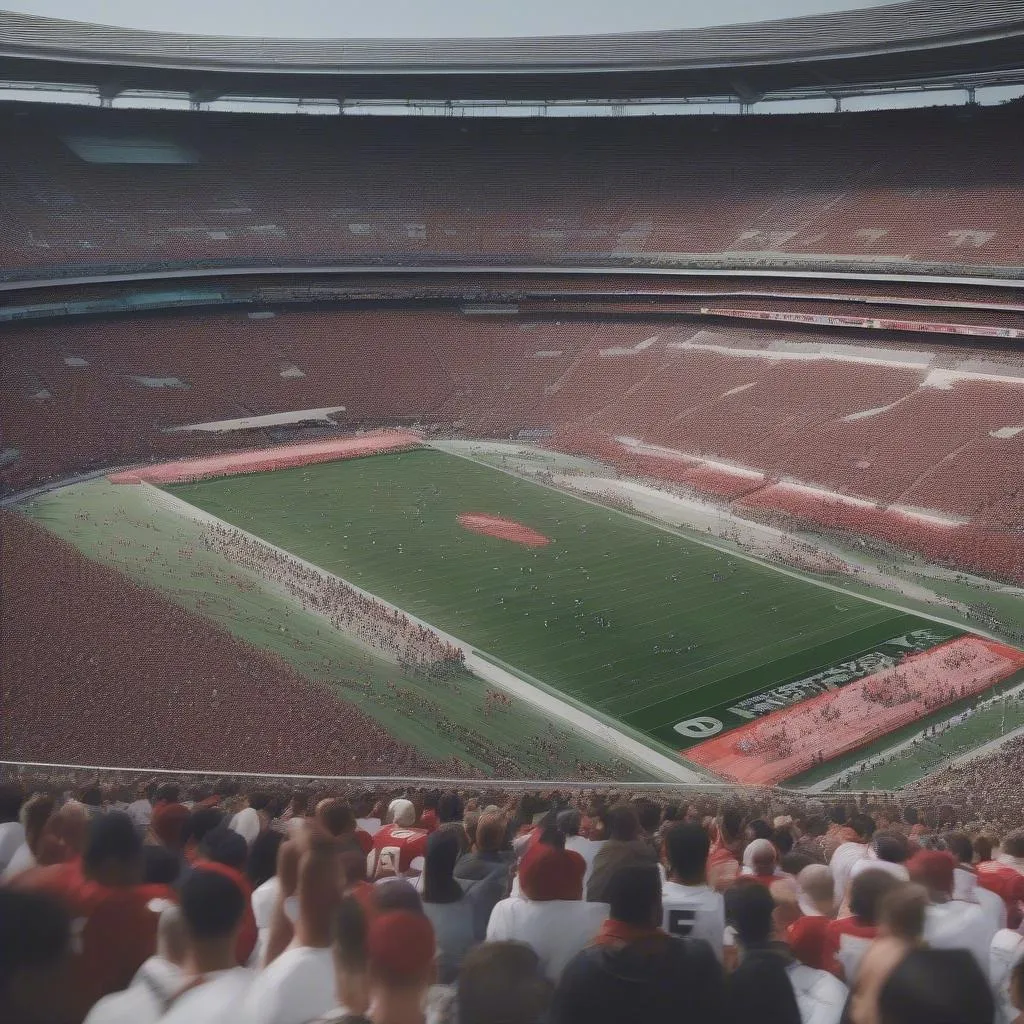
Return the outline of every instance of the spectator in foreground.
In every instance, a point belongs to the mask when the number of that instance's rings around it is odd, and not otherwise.
[[[879,993],[877,1021],[884,1024],[992,1024],[996,1007],[986,979],[973,957],[966,950],[921,948],[909,952],[892,971]]]
[[[563,971],[554,999],[553,1020],[562,1024],[585,1021],[595,1024],[624,1024],[635,1020],[652,1021],[671,1020],[685,1006],[688,1018],[710,1024],[723,1019],[723,972],[709,945],[702,940],[671,936],[662,930],[661,875],[654,865],[628,864],[616,869],[607,887],[611,911],[593,944],[576,955]]]
[[[829,954],[827,935],[834,913],[834,885],[831,873],[824,864],[814,863],[804,868],[797,877],[797,901],[801,915],[786,929],[786,939],[795,956],[801,963],[816,969],[831,970],[834,962]]]
[[[608,902],[606,890],[612,875],[618,868],[627,864],[657,864],[657,855],[652,845],[643,837],[637,812],[631,804],[621,803],[609,809],[605,817],[606,840],[594,858],[593,867],[586,890],[587,902],[598,903]]]
[[[909,866],[913,880],[923,885],[928,892],[929,902],[925,918],[924,939],[931,948],[967,950],[973,955],[982,973],[987,977],[992,943],[996,930],[989,915],[976,903],[967,903],[953,899],[955,858],[946,851],[921,851],[910,860]]]
[[[470,950],[463,962],[457,984],[457,1008],[459,1024],[539,1024],[549,1021],[548,1011],[553,993],[551,982],[545,977],[537,954],[527,945],[516,942],[488,942]]]
[[[528,850],[521,861],[519,875],[523,897],[510,897],[499,902],[492,913],[486,935],[488,941],[515,940],[527,943],[537,954],[547,977],[556,982],[568,961],[595,937],[608,913],[606,904],[582,902],[582,886],[585,864],[580,855],[543,841],[536,841]]]
[[[427,841],[422,893],[423,911],[433,925],[438,951],[438,979],[441,984],[449,984],[455,981],[464,955],[484,934],[476,935],[476,914],[474,901],[452,875],[461,849],[458,837],[453,831],[442,829],[432,832]]]
[[[728,979],[726,1001],[729,1021],[741,1024],[754,1021],[767,1024],[839,1024],[846,1001],[848,989],[831,974],[800,964],[776,934],[774,921],[775,903],[769,890],[755,882],[740,882],[726,894],[726,918],[735,931],[740,954],[739,965]]]
[[[1006,904],[1000,896],[979,884],[977,872],[973,866],[973,848],[969,837],[962,833],[949,833],[944,837],[946,848],[955,857],[953,899],[960,901],[977,903],[985,912],[996,931],[1007,927],[1007,911]]]
[[[878,923],[882,902],[886,895],[902,884],[890,874],[881,870],[869,870],[861,872],[851,883],[849,901],[851,916],[840,918],[829,923],[826,934],[826,961],[830,969],[852,986],[856,981],[859,965],[870,944],[878,936]]]
[[[698,824],[679,822],[668,827],[664,833],[662,855],[668,877],[662,888],[663,927],[668,934],[680,937],[690,937],[706,941],[720,964],[723,960],[724,916],[724,898],[707,885],[706,868],[710,847],[710,839],[704,828]]]
[[[424,915],[408,911],[393,911],[377,915],[371,922],[367,938],[369,993],[369,1009],[367,1015],[375,1024],[426,1024],[430,991],[435,979],[435,959],[436,949],[432,925]]]
[[[313,836],[299,863],[297,888],[299,908],[293,939],[288,948],[258,973],[247,994],[240,1018],[245,1024],[303,1024],[328,1012],[335,1004],[335,978],[332,930],[340,897],[341,882],[340,851],[335,842],[326,836]]]
[[[913,884],[900,884],[883,897],[879,912],[878,935],[871,943],[861,961],[855,985],[852,990],[850,1015],[854,1024],[878,1024],[878,998],[883,986],[894,969],[912,949],[921,948],[928,896],[923,887]]]
[[[74,1024],[76,1017],[71,998],[71,919],[64,907],[55,899],[47,895],[0,888],[0,1020],[28,1024]]]
[[[183,916],[178,905],[167,905],[161,913],[158,926],[156,952],[141,965],[127,989],[105,996],[94,1005],[86,1018],[85,1024],[134,1024],[157,1019],[183,983],[182,965],[185,957],[186,941]]]
[[[253,977],[252,972],[238,965],[235,952],[246,903],[243,893],[231,879],[215,871],[199,870],[191,874],[181,886],[180,905],[185,928],[185,953],[183,961],[184,986],[166,1003],[163,1016],[151,1018],[165,1024],[220,1024],[231,1019],[244,998]],[[136,1024],[150,1024],[147,1020],[138,1017]]]

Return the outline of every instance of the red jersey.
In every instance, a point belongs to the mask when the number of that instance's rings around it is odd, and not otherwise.
[[[827,969],[846,979],[847,985],[852,985],[864,954],[877,934],[877,927],[862,924],[857,918],[853,916],[830,921],[826,929],[824,947]]]
[[[805,965],[816,969],[829,970],[834,969],[834,952],[830,954],[827,934],[831,919],[820,915],[803,915],[787,928],[786,939],[796,958]]]
[[[355,836],[355,840],[358,844],[364,855],[368,855],[373,850],[374,846],[373,838],[371,834],[362,829],[356,829]]]
[[[721,892],[734,882],[739,877],[741,866],[739,861],[733,852],[723,845],[717,845],[711,849],[707,860],[706,869],[708,885],[717,891]]]
[[[383,827],[373,836],[373,848],[368,857],[367,868],[368,878],[372,880],[376,877],[378,870],[385,871],[384,862],[390,862],[390,869],[399,874],[404,874],[409,871],[413,860],[425,856],[428,832],[424,830],[391,824]]]
[[[999,896],[1005,902],[1007,913],[1007,926],[1012,929],[1019,928],[1022,918],[1022,903],[1024,903],[1024,876],[1015,867],[995,861],[985,861],[976,866],[977,884]]]
[[[439,820],[436,810],[429,809],[424,811],[421,815],[419,824],[421,828],[429,832],[435,831],[439,825]]]

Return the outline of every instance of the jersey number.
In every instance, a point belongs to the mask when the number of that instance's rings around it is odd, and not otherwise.
[[[673,935],[685,937],[689,935],[693,928],[696,915],[696,911],[685,909],[670,909],[668,913],[668,932]]]

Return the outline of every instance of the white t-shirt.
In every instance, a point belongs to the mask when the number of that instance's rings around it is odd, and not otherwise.
[[[203,982],[185,992],[174,1000],[166,1014],[159,1018],[161,1024],[223,1024],[236,1019],[240,1005],[255,976],[254,972],[246,968],[237,967],[209,973]]]
[[[265,950],[273,917],[273,913],[280,890],[280,883],[277,876],[273,876],[252,891],[251,904],[257,931],[257,941],[249,960],[249,967],[259,967]]]
[[[0,874],[4,871],[17,850],[23,845],[25,835],[23,826],[19,821],[0,823]]]
[[[1007,922],[1007,914],[1005,901],[995,893],[978,884],[977,875],[972,871],[958,867],[954,871],[954,883],[953,900],[977,903],[987,915],[996,930],[1005,929]]]
[[[239,1020],[245,1024],[304,1024],[324,1014],[337,1005],[333,956],[331,948],[317,948],[298,946],[288,949],[259,973],[247,993]]]
[[[103,997],[93,1006],[83,1024],[151,1024],[159,1019],[163,1012],[165,1003],[182,985],[184,981],[181,968],[160,956],[152,956],[140,966],[127,989]]]
[[[847,987],[829,972],[812,968],[800,963],[794,963],[787,968],[787,973],[795,995],[801,1018],[802,1024],[840,1024],[846,1003],[848,991]]]
[[[536,951],[546,976],[556,983],[569,960],[590,943],[597,934],[609,912],[608,904],[577,901],[534,901],[517,897],[512,897],[499,901],[494,907],[488,925],[486,937],[488,941],[517,940],[525,943]]]
[[[725,926],[723,896],[705,885],[693,886],[668,881],[663,884],[663,927],[669,934],[700,939],[708,942],[718,959],[722,963]]]
[[[834,881],[834,900],[837,907],[842,904],[846,896],[847,887],[850,880],[853,865],[867,856],[867,844],[852,842],[844,842],[834,852],[829,865]]]
[[[1010,979],[1013,968],[1024,956],[1024,937],[1016,931],[1003,928],[993,938],[990,950],[990,980],[997,1009],[996,1024],[1010,1024],[1017,1019],[1017,1010],[1013,1007],[1010,997]]]
[[[246,807],[234,815],[229,826],[232,830],[243,836],[247,844],[251,845],[260,832],[261,828],[261,822],[258,814],[252,807]]]
[[[926,909],[923,939],[930,947],[940,949],[965,949],[974,956],[985,977],[989,977],[991,946],[996,930],[989,915],[977,904],[954,900],[941,904],[930,904]]]
[[[36,860],[27,844],[23,842],[13,853],[10,860],[0,876],[0,881],[6,881],[23,871],[36,865]]]
[[[594,860],[605,842],[590,840],[578,835],[567,837],[565,844],[566,849],[574,851],[582,856],[586,864],[586,869],[584,877],[584,893],[593,870]]]
[[[135,801],[128,805],[126,812],[131,818],[137,830],[141,833],[145,833],[148,829],[150,825],[152,814],[152,805],[148,799],[144,798]]]

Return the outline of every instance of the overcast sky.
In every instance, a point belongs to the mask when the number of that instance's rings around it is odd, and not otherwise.
[[[0,0],[0,8],[56,17],[137,28],[205,34],[292,37],[452,37],[538,35],[616,32],[695,27],[798,16],[833,10],[881,6],[894,0],[169,0]]]

